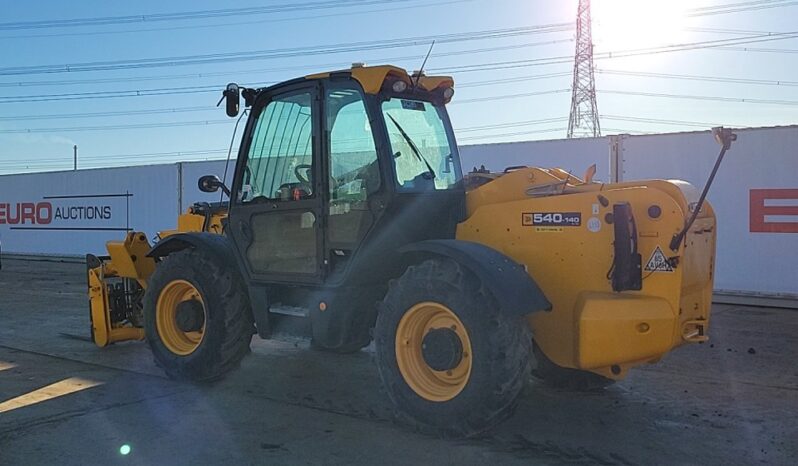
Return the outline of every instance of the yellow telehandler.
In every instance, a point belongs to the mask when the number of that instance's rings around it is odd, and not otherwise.
[[[200,191],[227,193],[228,202],[196,204],[178,219],[177,230],[162,232],[153,247],[144,233],[129,233],[124,241],[108,242],[108,257],[87,256],[93,342],[101,346],[124,340],[147,339],[158,364],[172,377],[197,381],[216,380],[237,366],[248,351],[253,333],[267,339],[281,323],[303,319],[316,348],[341,352],[356,351],[374,341],[377,367],[385,389],[403,417],[444,435],[467,436],[483,432],[509,415],[530,372],[549,383],[591,388],[622,379],[634,366],[656,362],[678,345],[706,341],[711,307],[716,230],[714,211],[704,199],[711,180],[701,194],[686,182],[653,180],[606,184],[592,181],[590,171],[583,180],[560,169],[513,167],[499,174],[480,169],[464,176],[446,106],[454,94],[452,78],[411,73],[393,66],[356,66],[350,69],[312,75],[256,90],[229,85],[223,94],[228,116],[238,116],[241,98],[249,111],[230,187],[213,174],[199,178]],[[735,135],[722,127],[714,133],[723,146],[712,176]]]

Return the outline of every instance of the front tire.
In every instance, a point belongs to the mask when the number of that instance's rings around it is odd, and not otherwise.
[[[525,319],[504,315],[478,278],[451,260],[428,260],[417,266],[411,266],[390,288],[382,303],[374,332],[378,370],[384,387],[400,414],[443,436],[467,437],[478,434],[496,425],[511,414],[528,375],[530,366],[531,334]]]
[[[249,346],[254,330],[254,326],[248,298],[243,282],[238,272],[228,265],[221,263],[207,252],[191,249],[173,253],[159,263],[151,278],[144,298],[145,334],[157,363],[171,378],[195,381],[210,381],[218,379],[238,366],[243,357],[249,353]]]

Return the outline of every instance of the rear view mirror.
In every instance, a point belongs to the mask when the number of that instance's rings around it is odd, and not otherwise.
[[[200,191],[208,193],[212,193],[216,192],[220,189],[229,196],[230,195],[230,191],[218,177],[217,175],[206,175],[199,178],[198,183],[198,187]]]
[[[224,99],[226,107],[226,114],[230,117],[234,117],[238,116],[240,107],[240,89],[238,85],[234,83],[228,84],[223,92],[223,96],[217,104],[218,107]]]

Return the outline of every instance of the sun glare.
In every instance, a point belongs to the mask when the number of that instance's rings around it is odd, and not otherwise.
[[[684,42],[686,21],[685,11],[691,3],[685,0],[672,0],[668,2],[660,0],[593,0],[592,5],[593,41],[597,51],[617,51],[674,44]]]

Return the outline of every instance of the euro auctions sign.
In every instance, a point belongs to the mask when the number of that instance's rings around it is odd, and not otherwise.
[[[0,199],[0,225],[12,230],[95,231],[129,231],[129,199],[133,194],[123,193],[121,194],[100,194],[49,196],[44,196],[40,199],[10,202]]]
[[[50,224],[52,220],[52,214],[53,208],[50,202],[28,203],[18,203],[14,204],[6,203],[0,203],[0,224],[6,224],[15,225],[28,223],[41,225]]]

